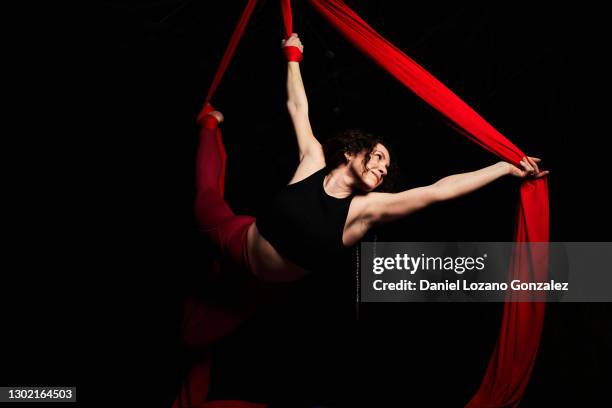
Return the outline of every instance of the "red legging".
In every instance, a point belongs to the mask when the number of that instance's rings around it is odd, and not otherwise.
[[[222,193],[226,162],[226,154],[220,134],[217,130],[218,123],[212,115],[207,115],[201,120],[200,140],[196,162],[196,184],[197,192],[195,204],[195,212],[198,229],[208,237],[222,259],[228,260],[237,266],[246,270],[251,271],[247,248],[247,234],[249,226],[256,220],[253,216],[235,215],[223,197]]]

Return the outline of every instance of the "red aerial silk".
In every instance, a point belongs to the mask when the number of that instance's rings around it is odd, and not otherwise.
[[[357,48],[451,121],[469,138],[501,158],[517,166],[525,154],[500,133],[450,90],[418,64],[381,36],[340,0],[310,0],[311,5]],[[518,405],[526,387],[537,354],[544,316],[544,303],[539,302],[525,303],[512,302],[511,297],[504,306],[503,319],[499,337],[481,385],[467,405],[469,407],[513,407]],[[521,187],[516,219],[515,242],[549,242],[549,215],[547,182],[546,177],[532,180],[524,180]],[[546,253],[533,254],[522,247],[517,247],[509,269],[509,277],[526,281],[543,281],[546,276]],[[230,41],[206,98],[208,104],[221,79],[252,13],[256,0],[249,0]],[[282,12],[287,38],[292,32],[292,14],[289,0],[281,0]],[[208,387],[208,375],[200,375],[201,386]],[[201,119],[209,107],[205,106],[197,119]],[[245,406],[254,406],[244,402]]]

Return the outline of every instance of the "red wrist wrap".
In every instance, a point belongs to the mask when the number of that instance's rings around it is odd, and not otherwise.
[[[288,61],[292,61],[301,62],[303,59],[303,55],[299,48],[295,46],[286,46],[282,49]]]

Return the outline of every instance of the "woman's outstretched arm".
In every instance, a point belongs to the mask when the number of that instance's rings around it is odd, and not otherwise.
[[[540,171],[537,164],[541,159],[526,157],[521,162],[522,169],[503,161],[476,171],[452,175],[441,179],[432,185],[412,189],[397,193],[370,193],[367,197],[368,201],[366,218],[374,225],[391,222],[434,203],[453,199],[474,191],[505,175],[511,175],[522,178],[527,177],[539,178],[547,175],[550,171]]]
[[[287,107],[292,120],[298,143],[300,162],[307,158],[319,161],[323,158],[322,148],[321,145],[314,135],[310,123],[308,113],[308,102],[301,75],[299,63],[295,61],[288,61],[287,84]],[[302,52],[303,47],[297,34],[293,33],[288,39],[283,41],[283,47],[296,47]]]

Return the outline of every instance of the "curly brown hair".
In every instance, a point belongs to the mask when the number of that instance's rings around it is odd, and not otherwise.
[[[363,164],[366,169],[367,164],[376,145],[380,143],[389,149],[388,144],[384,141],[382,137],[357,129],[350,129],[336,133],[325,141],[323,148],[327,167],[331,169],[343,164],[348,163],[344,153],[355,155],[365,151],[365,155]],[[397,172],[397,167],[391,162],[388,171],[377,191],[388,192],[394,191]]]

